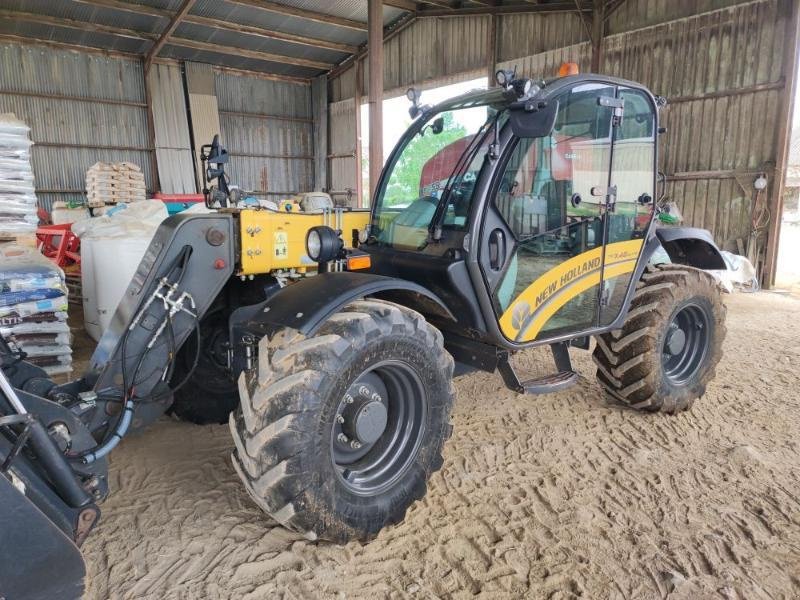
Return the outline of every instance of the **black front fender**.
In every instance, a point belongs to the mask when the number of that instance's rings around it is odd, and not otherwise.
[[[726,270],[727,266],[710,232],[704,229],[685,227],[660,227],[655,230],[656,236],[673,263],[689,265],[701,269]]]
[[[426,314],[454,320],[452,313],[442,301],[429,290],[415,283],[400,279],[367,273],[347,272],[335,272],[321,274],[298,281],[278,291],[256,309],[248,312],[247,318],[250,323],[256,322],[263,326],[291,328],[311,336],[326,319],[350,302],[367,297],[380,298],[408,306]]]

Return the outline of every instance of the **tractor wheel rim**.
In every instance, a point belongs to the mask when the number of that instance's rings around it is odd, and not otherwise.
[[[337,407],[332,428],[331,449],[333,464],[341,482],[351,491],[358,495],[374,496],[389,488],[399,480],[414,462],[425,434],[428,406],[428,396],[418,372],[406,362],[391,360],[379,362],[363,372],[347,390]]]
[[[707,310],[699,305],[692,303],[684,306],[676,312],[667,329],[662,349],[662,364],[665,377],[674,385],[683,385],[699,371],[705,360],[710,342],[710,318]]]

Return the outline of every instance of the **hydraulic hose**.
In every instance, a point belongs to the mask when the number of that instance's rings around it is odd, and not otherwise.
[[[108,440],[96,449],[81,457],[81,461],[85,464],[90,464],[108,455],[119,443],[127,432],[133,417],[134,407],[134,401],[129,398],[124,401],[123,413],[115,429]]]

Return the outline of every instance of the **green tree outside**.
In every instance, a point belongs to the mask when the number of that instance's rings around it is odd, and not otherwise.
[[[434,134],[430,128],[423,129],[422,135],[418,135],[408,143],[395,165],[387,186],[384,201],[384,206],[393,206],[407,204],[418,198],[420,191],[420,181],[424,165],[435,155],[449,145],[467,135],[466,129],[455,121],[452,112],[448,111],[440,115],[443,119],[443,130],[438,134]]]

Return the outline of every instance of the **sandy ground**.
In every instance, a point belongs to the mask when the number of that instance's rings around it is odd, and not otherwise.
[[[800,299],[769,293],[729,295],[729,334],[717,380],[692,412],[674,417],[636,414],[607,404],[595,381],[588,353],[574,351],[575,364],[587,377],[568,392],[538,397],[517,396],[504,388],[498,375],[475,374],[458,379],[453,438],[446,448],[444,469],[433,477],[427,497],[410,510],[404,523],[383,531],[373,543],[341,547],[298,540],[271,522],[247,497],[230,465],[227,427],[197,427],[164,419],[147,432],[125,440],[111,458],[111,496],[103,506],[103,520],[83,548],[89,572],[87,598],[522,598],[600,598],[741,599],[800,598]],[[522,359],[531,368],[545,357],[532,351]]]

